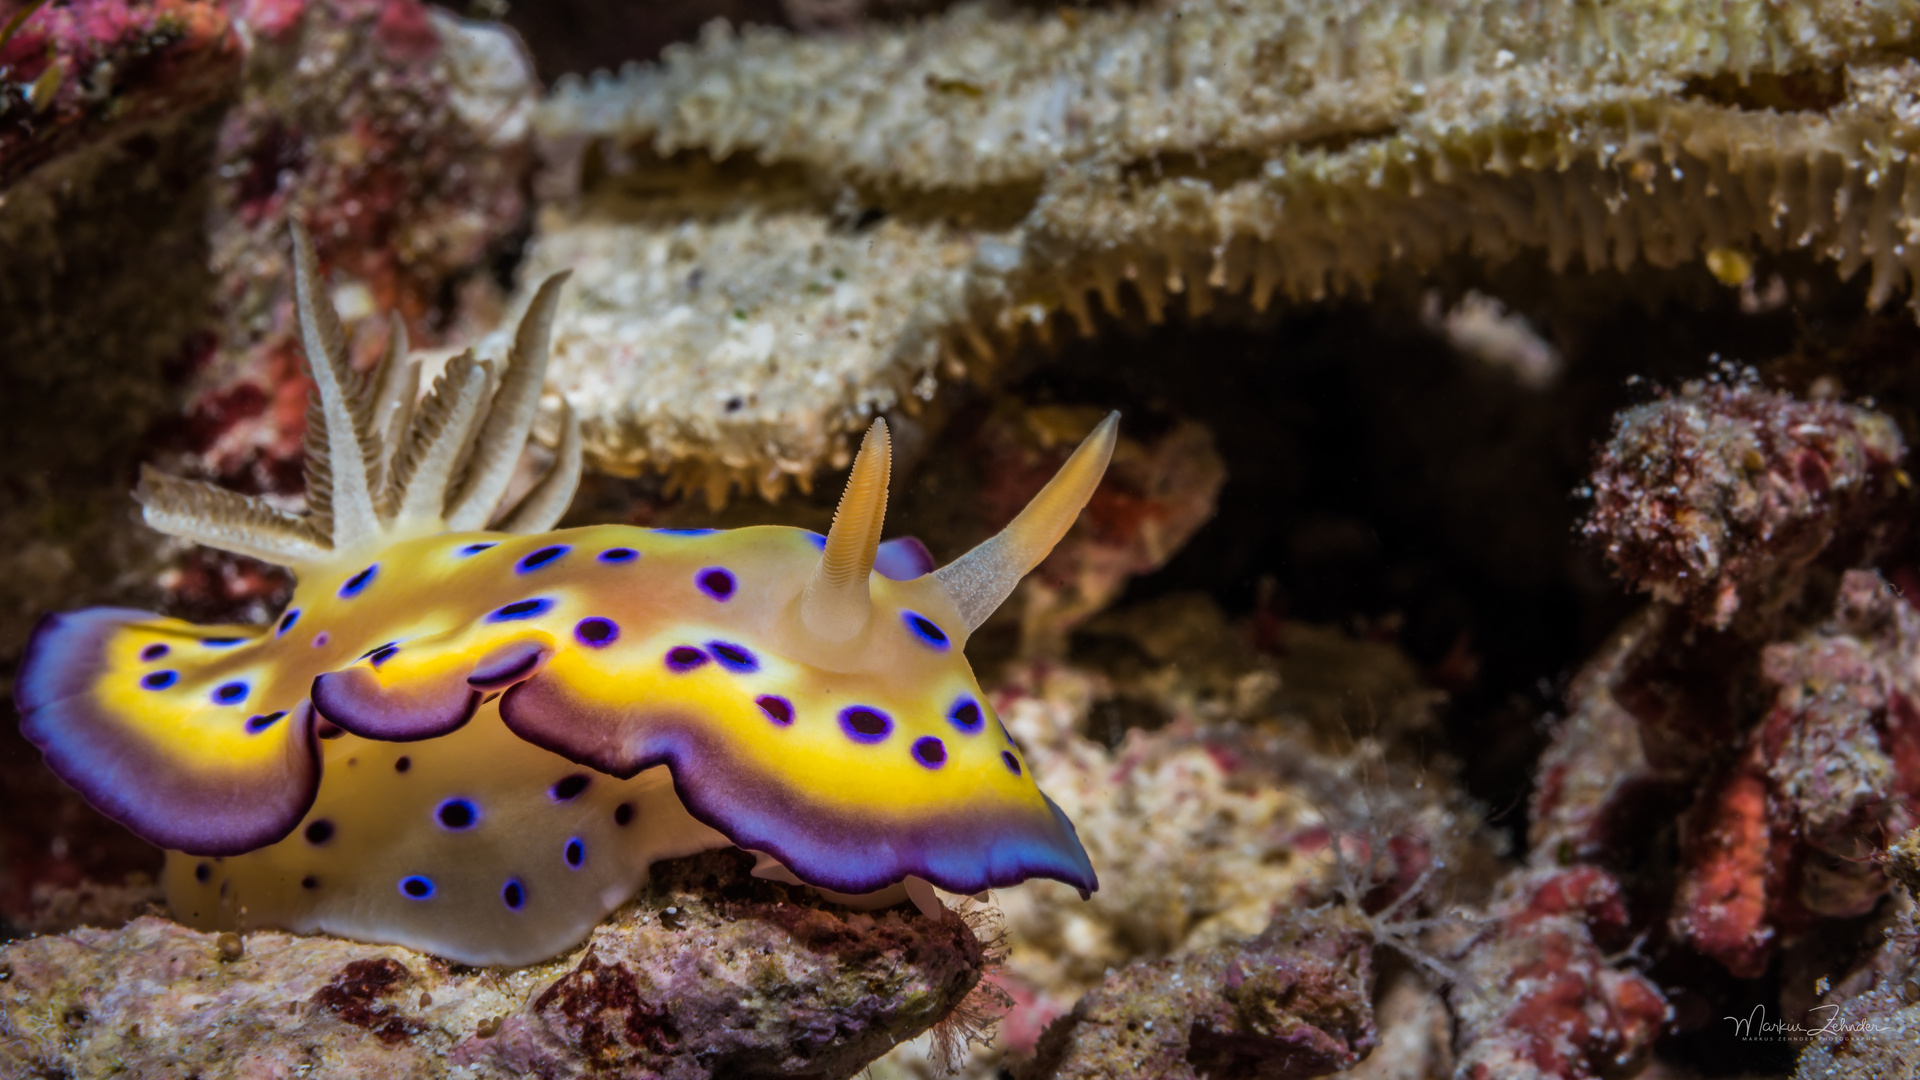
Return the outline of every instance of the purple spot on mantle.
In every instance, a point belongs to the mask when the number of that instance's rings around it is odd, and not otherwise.
[[[1003,751],[1001,755],[1003,762],[1010,772],[1016,777],[1022,775],[1022,770],[1018,759],[1009,751]]]
[[[910,611],[902,611],[902,619],[908,629],[923,643],[936,650],[945,651],[950,645],[949,638],[939,626],[920,614]]]
[[[736,579],[730,571],[720,567],[710,567],[699,572],[696,576],[696,582],[701,591],[719,601],[727,601],[736,590]]]
[[[838,717],[845,733],[854,741],[865,744],[874,744],[884,741],[891,732],[893,725],[891,718],[881,711],[865,706],[853,706],[842,710]]]
[[[983,728],[983,715],[980,705],[971,698],[964,697],[956,701],[947,718],[954,727],[967,734],[976,734]]]
[[[759,664],[757,658],[753,653],[742,646],[722,641],[712,641],[707,644],[716,660],[727,670],[738,673],[752,672],[758,670]]]
[[[764,695],[756,698],[756,703],[772,722],[781,726],[789,726],[793,721],[793,711],[791,703],[787,699],[772,695]]]
[[[555,561],[568,553],[572,549],[567,545],[553,545],[535,551],[522,558],[516,566],[516,572],[525,573],[535,570]]]
[[[442,827],[452,831],[462,831],[472,828],[478,823],[479,809],[473,801],[463,798],[452,798],[444,801],[436,808],[435,815],[437,821]]]
[[[686,672],[697,668],[708,662],[708,654],[697,648],[682,645],[672,648],[666,653],[665,661],[668,668],[676,672]]]
[[[322,631],[313,638],[312,646],[317,648],[324,647],[330,642],[330,634],[326,631]]]
[[[401,893],[411,899],[418,900],[426,900],[431,898],[435,891],[435,886],[431,879],[417,875],[402,878],[398,886]]]
[[[563,856],[566,862],[571,868],[578,869],[584,864],[585,855],[584,842],[578,837],[569,839],[563,850]]]
[[[511,910],[518,911],[522,909],[526,902],[526,889],[520,880],[516,878],[507,881],[502,890],[502,901]]]
[[[366,568],[347,579],[339,588],[338,595],[344,598],[350,598],[360,594],[376,576],[379,567],[377,563]]]
[[[161,690],[172,686],[178,679],[177,672],[171,669],[152,672],[144,676],[140,681],[141,686],[150,690]]]
[[[213,694],[214,701],[218,704],[226,705],[236,703],[245,698],[248,692],[248,686],[245,682],[235,681],[223,684],[216,688]]]
[[[269,728],[287,715],[285,710],[250,717],[244,725],[249,734],[257,734]]]
[[[590,785],[590,777],[584,774],[576,773],[563,778],[552,785],[549,792],[550,799],[555,802],[568,802],[580,794]]]
[[[170,647],[163,643],[156,643],[146,646],[140,653],[140,659],[144,661],[153,661],[165,656],[170,652]]]
[[[276,637],[285,635],[298,621],[301,615],[301,609],[291,609],[283,614],[276,631]]]
[[[917,762],[928,769],[937,769],[943,766],[947,759],[947,753],[943,743],[938,737],[926,736],[916,740],[912,747],[912,754]]]
[[[487,615],[488,622],[501,622],[533,618],[547,611],[552,605],[552,601],[545,598],[531,598],[506,605]]]
[[[602,551],[598,556],[598,560],[604,563],[614,564],[628,562],[638,558],[638,552],[630,548],[616,547]]]
[[[619,636],[619,626],[606,618],[592,617],[579,621],[574,630],[575,636],[581,643],[594,648],[602,648],[615,642]]]

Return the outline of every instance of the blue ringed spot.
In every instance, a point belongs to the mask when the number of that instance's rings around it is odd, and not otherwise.
[[[413,875],[401,879],[398,884],[398,888],[402,895],[414,900],[428,900],[435,894],[435,886],[431,879],[418,875]]]
[[[614,564],[628,562],[638,558],[638,552],[633,549],[624,547],[615,547],[604,550],[597,556],[598,560],[604,563]]]
[[[967,734],[976,734],[983,728],[983,715],[980,705],[969,697],[962,697],[955,703],[948,716],[950,723],[959,730]]]
[[[222,705],[233,704],[245,698],[248,692],[248,686],[245,682],[236,681],[223,684],[216,688],[212,695],[215,702]]]
[[[792,705],[787,699],[772,695],[764,695],[756,698],[756,703],[772,722],[780,726],[792,725],[794,715]]]
[[[476,542],[462,546],[457,550],[457,554],[462,557],[467,557],[497,546],[497,542]]]
[[[548,793],[553,802],[568,802],[580,794],[590,785],[590,776],[576,773],[563,778],[552,785]]]
[[[736,579],[730,571],[720,567],[710,567],[700,571],[696,576],[696,582],[701,591],[718,601],[727,601],[736,590]]]
[[[310,823],[304,831],[305,838],[308,842],[317,846],[326,844],[334,835],[335,829],[332,823],[326,819],[319,819]]]
[[[946,634],[937,624],[917,613],[910,611],[902,611],[902,620],[910,631],[923,643],[936,650],[943,651],[949,648],[950,640]]]
[[[722,641],[711,641],[706,644],[716,660],[727,670],[739,673],[758,671],[759,663],[757,658],[753,653],[742,646]]]
[[[545,598],[531,598],[506,605],[486,616],[489,622],[504,622],[532,618],[544,613],[552,607],[552,600]]]
[[[592,617],[579,621],[574,630],[575,636],[581,643],[594,648],[603,648],[615,642],[619,636],[619,626],[611,620],[598,617]]]
[[[288,714],[283,710],[260,715],[250,716],[245,725],[248,734],[257,734],[272,726]]]
[[[658,535],[677,536],[702,536],[712,534],[718,530],[709,528],[687,529],[657,528],[650,531]]]
[[[398,652],[398,646],[394,644],[388,644],[376,650],[367,657],[370,665],[377,668]]]
[[[526,901],[526,888],[518,878],[508,879],[501,892],[503,902],[510,910],[519,911],[524,908]]]
[[[569,839],[563,850],[563,857],[566,863],[573,869],[578,869],[584,864],[585,854],[584,843],[579,837]]]
[[[682,673],[696,669],[708,662],[708,655],[698,648],[683,645],[674,647],[668,651],[665,657],[666,666],[673,671]]]
[[[884,741],[891,732],[893,725],[891,718],[879,710],[864,706],[852,706],[840,711],[839,720],[844,732],[854,741],[865,744],[874,744]]]
[[[208,647],[219,648],[230,647],[241,643],[246,639],[236,636],[215,636],[201,639],[201,644]]]
[[[141,678],[140,685],[149,690],[162,690],[171,686],[178,680],[178,672],[168,669],[149,673]]]
[[[1016,778],[1022,774],[1021,766],[1017,758],[1009,751],[1002,751],[1001,756],[1003,762],[1007,768]]]
[[[535,551],[523,557],[516,566],[516,573],[526,573],[540,568],[566,555],[572,549],[567,545],[553,545]]]
[[[347,579],[339,588],[338,595],[344,598],[351,598],[361,593],[377,574],[379,563],[371,565]]]
[[[938,769],[943,766],[947,759],[947,751],[941,739],[931,736],[925,736],[916,740],[911,747],[912,755],[919,764],[929,769]]]
[[[285,635],[298,621],[301,615],[301,609],[291,609],[283,614],[276,631],[276,637]]]
[[[165,656],[170,652],[170,646],[163,643],[157,643],[146,646],[139,654],[141,661],[153,661]]]
[[[445,800],[435,809],[435,817],[440,826],[451,831],[464,831],[474,827],[478,822],[480,814],[478,806],[469,799],[456,797]]]

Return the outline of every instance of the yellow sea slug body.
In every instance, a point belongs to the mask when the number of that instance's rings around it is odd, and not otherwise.
[[[319,388],[309,515],[298,518],[220,490],[150,474],[140,491],[149,522],[171,533],[293,565],[300,583],[288,607],[270,627],[203,627],[142,612],[103,608],[49,617],[31,640],[17,686],[23,729],[56,773],[133,831],[169,849],[166,895],[181,920],[206,928],[274,926],[406,944],[470,963],[531,963],[564,950],[637,890],[653,861],[732,844],[761,855],[759,873],[876,901],[929,884],[964,893],[1045,876],[1090,892],[1098,882],[1069,822],[1036,785],[963,658],[965,640],[1070,525],[1104,469],[1116,432],[1110,417],[1005,532],[938,572],[916,541],[879,542],[891,454],[884,422],[868,433],[829,536],[783,527],[691,532],[604,525],[550,532],[578,477],[579,442],[569,417],[558,463],[495,531],[486,531],[533,419],[558,279],[535,298],[502,371],[458,357],[417,408],[403,342],[392,349],[367,392],[354,393],[337,323],[313,295],[314,258],[295,236],[302,330]]]

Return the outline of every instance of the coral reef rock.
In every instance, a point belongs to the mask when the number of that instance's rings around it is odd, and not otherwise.
[[[1887,853],[1888,873],[1906,885],[1906,896],[1874,959],[1862,970],[1830,990],[1823,1005],[1811,1014],[1810,1027],[1817,1029],[1801,1056],[1794,1080],[1863,1080],[1920,1075],[1920,923],[1916,923],[1916,901],[1920,901],[1920,830],[1913,830],[1891,847]]]
[[[1827,546],[1837,533],[1856,530],[1883,512],[1893,491],[1908,484],[1897,468],[1906,450],[1898,427],[1885,414],[1846,404],[1799,400],[1738,378],[1732,383],[1691,384],[1683,392],[1621,413],[1591,483],[1594,505],[1582,528],[1601,543],[1619,575],[1665,602],[1688,607],[1697,618],[1724,630],[1744,606],[1793,599],[1794,571]]]
[[[1602,950],[1627,945],[1628,913],[1619,882],[1593,867],[1565,870],[1550,869],[1509,877],[1492,908],[1490,922],[1459,963],[1460,979],[1447,991],[1457,1023],[1458,1076],[1474,1080],[1633,1076],[1647,1059],[1671,1012],[1659,989],[1643,975],[1615,967]]]
[[[862,914],[828,906],[812,892],[750,878],[747,858],[731,851],[660,865],[648,893],[596,930],[586,946],[548,964],[506,971],[465,969],[403,948],[277,933],[206,935],[149,916],[114,931],[88,930],[0,947],[0,1074],[95,1076],[128,1069],[139,1075],[234,1077],[317,1071],[329,1075],[436,1077],[723,1076],[849,1077],[901,1040],[925,1031],[971,993],[992,954],[957,913],[932,920],[907,908]]]
[[[1153,962],[1138,962],[1114,973],[1047,1029],[1033,1059],[1014,1071],[1019,1080],[1060,1080],[1130,1076],[1185,1078],[1241,1076],[1279,1079],[1321,1076],[1355,1064],[1377,1045],[1372,1004],[1371,938],[1367,924],[1343,908],[1332,906],[1288,913],[1253,940]]]
[[[1855,917],[1872,911],[1889,889],[1886,877],[1869,857],[1884,835],[1898,835],[1920,822],[1920,695],[1911,659],[1920,651],[1920,611],[1897,596],[1887,582],[1872,571],[1850,571],[1842,579],[1832,620],[1791,640],[1768,645],[1761,654],[1763,678],[1777,690],[1772,706],[1758,728],[1745,737],[1743,754],[1696,811],[1675,913],[1676,932],[1735,972],[1750,977],[1763,973],[1781,929],[1797,930],[1816,917]]]
[[[1158,321],[1181,299],[1197,315],[1234,296],[1262,310],[1277,296],[1317,300],[1465,254],[1487,262],[1535,251],[1551,269],[1709,264],[1723,280],[1767,250],[1803,249],[1836,262],[1843,277],[1870,265],[1875,306],[1909,286],[1920,247],[1902,242],[1920,196],[1913,103],[1920,66],[1904,56],[1917,31],[1913,4],[1867,8],[1800,0],[1706,10],[1655,3],[1538,6],[1506,0],[1447,6],[1395,0],[1189,0],[1090,10],[959,6],[935,17],[815,38],[718,26],[654,63],[559,86],[536,121],[556,161],[530,282],[563,261],[581,265],[578,307],[562,313],[556,380],[589,419],[589,454],[609,469],[659,468],[696,489],[776,492],[844,449],[874,410],[916,409],[943,377],[986,373],[1024,335],[1048,336],[1056,319],[1094,333],[1097,311]]]

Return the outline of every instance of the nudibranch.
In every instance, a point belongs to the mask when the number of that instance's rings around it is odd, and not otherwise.
[[[578,426],[566,415],[556,463],[502,518],[498,513],[535,419],[561,274],[537,290],[500,365],[456,356],[423,396],[400,328],[371,376],[356,377],[308,240],[294,230],[296,312],[316,391],[308,428],[308,512],[297,515],[213,486],[144,472],[137,495],[149,525],[178,537],[292,567],[298,587],[269,626],[202,626],[131,609],[94,609],[46,617],[32,637],[15,687],[24,732],[56,773],[102,811],[168,852],[164,889],[176,918],[203,929],[275,927],[407,945],[470,964],[527,964],[564,952],[643,884],[651,862],[732,844],[758,855],[757,873],[867,904],[979,891],[1040,876],[1092,892],[1097,878],[1069,820],[1041,790],[963,657],[968,638],[1064,534],[1101,478],[1116,440],[1117,414],[1104,420],[1025,510],[1000,533],[938,571],[917,540],[880,541],[890,467],[889,431],[879,419],[867,433],[827,536],[788,526],[686,531],[606,525],[554,530],[580,477]]]

